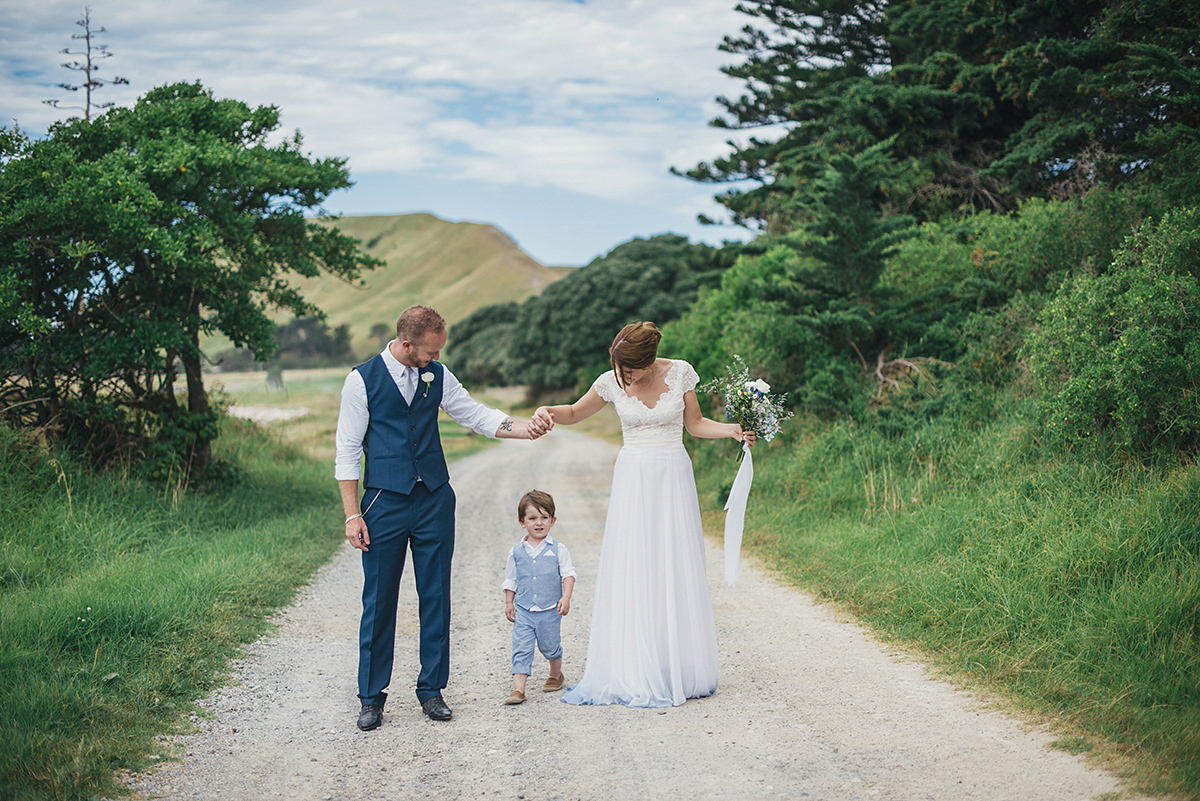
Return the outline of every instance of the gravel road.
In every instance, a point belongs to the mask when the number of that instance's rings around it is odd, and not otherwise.
[[[1047,745],[1052,734],[1029,727],[942,681],[931,679],[923,665],[884,648],[857,625],[747,565],[734,589],[724,585],[720,545],[708,542],[708,571],[718,629],[721,666],[719,692],[667,710],[569,706],[553,695],[532,691],[526,704],[507,708],[511,625],[504,619],[501,584],[506,551],[519,537],[514,504],[526,489],[549,490],[559,507],[555,534],[569,546],[579,573],[572,612],[562,623],[568,685],[582,675],[591,610],[591,596],[616,446],[563,428],[535,443],[506,441],[451,466],[458,499],[458,535],[454,570],[453,667],[445,698],[455,713],[452,722],[434,724],[423,716],[411,691],[417,668],[416,595],[408,574],[401,592],[394,681],[382,728],[366,734],[357,730],[356,665],[361,571],[356,553],[346,545],[280,617],[277,634],[253,644],[236,666],[235,681],[204,702],[213,715],[197,721],[198,732],[176,739],[186,757],[124,782],[141,796],[175,799],[633,799],[998,799],[1066,801],[1121,791],[1117,779]],[[539,690],[547,665],[538,655],[530,685]],[[331,478],[330,503],[338,502]]]

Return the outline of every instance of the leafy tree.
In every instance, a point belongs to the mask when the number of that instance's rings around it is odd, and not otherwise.
[[[395,335],[395,325],[380,322],[372,325],[369,336],[377,342],[380,352]]]
[[[1050,290],[1077,271],[1103,272],[1114,245],[1141,219],[1200,189],[1195,175],[1175,176],[1173,165],[1200,165],[1199,6],[1162,1],[1053,3],[1042,0],[925,0],[850,4],[831,0],[761,0],[737,5],[753,22],[721,46],[740,60],[723,71],[745,82],[742,96],[718,99],[726,111],[714,126],[772,132],[733,146],[730,156],[697,166],[687,175],[703,182],[751,181],[756,185],[719,195],[735,221],[763,232],[748,257],[727,274],[722,286],[668,332],[668,341],[693,350],[702,330],[724,360],[737,351],[757,370],[775,376],[794,398],[833,414],[854,411],[866,377],[872,376],[882,404],[899,374],[918,364],[953,360],[963,352],[962,327],[974,312],[1000,308],[1013,293]],[[1045,201],[1078,198],[1075,207]]]
[[[114,109],[92,121],[73,120],[55,125],[44,140],[32,142],[6,131],[7,153],[0,165],[0,283],[10,294],[0,314],[0,410],[22,424],[61,431],[82,441],[97,458],[110,458],[133,447],[156,462],[203,469],[210,461],[210,441],[216,436],[215,415],[203,383],[200,335],[219,332],[264,360],[274,349],[268,307],[287,309],[303,317],[321,314],[286,282],[287,272],[313,277],[322,269],[352,280],[379,262],[360,254],[356,241],[303,216],[333,191],[350,185],[344,159],[312,159],[302,152],[299,133],[274,145],[267,140],[279,125],[279,109],[215,98],[199,84],[181,83],[151,90],[132,108]],[[187,381],[186,406],[178,401],[174,386],[180,369]]]
[[[691,305],[701,284],[715,277],[724,257],[710,246],[690,244],[685,236],[661,235],[646,240],[636,239],[618,246],[608,254],[549,285],[541,294],[529,299],[520,307],[513,331],[513,341],[505,371],[511,382],[529,385],[533,390],[573,388],[591,380],[608,365],[607,350],[614,336],[626,323],[641,319],[661,323],[678,317]]]
[[[699,165],[687,174],[698,180],[720,182],[750,179],[760,186],[719,196],[736,221],[776,234],[808,225],[813,216],[791,202],[841,154],[857,154],[888,140],[892,160],[916,179],[885,202],[927,220],[958,210],[1009,209],[1022,197],[1081,192],[1101,181],[1119,183],[1165,166],[1182,149],[1194,159],[1200,124],[1200,82],[1197,52],[1200,7],[1168,0],[1056,3],[1039,0],[926,0],[906,3],[847,3],[830,0],[764,0],[737,5],[759,23],[724,41],[721,48],[742,58],[724,72],[745,82],[747,92],[736,99],[718,98],[726,113],[712,124],[737,130],[780,126],[786,131],[775,139],[754,137],[724,158]]]
[[[459,379],[470,384],[491,385],[504,383],[508,356],[511,349],[519,306],[515,301],[482,307],[454,325],[450,331],[449,344],[445,358]]]
[[[351,337],[348,324],[343,324],[332,330],[321,318],[313,316],[294,319],[283,325],[277,326],[272,336],[275,346],[273,356],[275,361],[285,367],[296,366],[336,365],[352,363],[354,356],[351,344]]]
[[[664,329],[663,352],[691,361],[703,377],[721,374],[735,354],[741,356],[756,376],[764,377],[776,390],[789,393],[789,401],[821,416],[860,415],[865,409],[864,389],[893,384],[893,375],[912,364],[941,360],[952,352],[953,343],[926,343],[922,337],[935,323],[960,310],[960,300],[942,290],[907,299],[881,290],[872,302],[827,291],[821,280],[823,271],[782,243],[759,255],[744,255],[723,275],[720,289],[705,292],[691,310]],[[925,355],[915,359],[910,352],[921,345]]]
[[[705,245],[690,244],[684,236],[662,235],[645,240],[635,238],[548,286],[540,295],[528,299],[513,312],[509,305],[485,307],[456,325],[448,359],[452,368],[488,381],[489,370],[499,368],[508,383],[526,385],[535,394],[547,389],[569,389],[591,381],[607,364],[607,348],[616,332],[626,323],[640,319],[662,323],[680,316],[694,301],[699,287],[716,281],[736,250],[728,246],[724,252]]]
[[[82,56],[84,59],[61,64],[65,69],[84,73],[84,82],[80,85],[65,83],[58,84],[62,89],[73,92],[84,90],[85,100],[83,106],[61,106],[59,99],[50,99],[42,102],[55,108],[77,108],[83,111],[85,120],[90,120],[93,109],[100,111],[114,106],[113,102],[97,103],[92,102],[92,92],[106,85],[126,85],[130,82],[125,78],[117,76],[111,79],[100,78],[98,74],[99,68],[98,62],[113,55],[105,44],[93,44],[92,38],[107,31],[104,27],[94,30],[91,26],[90,7],[85,7],[83,16],[75,23],[83,29],[83,33],[73,34],[71,38],[84,41],[83,50],[74,52],[68,47],[59,52],[67,55]]]

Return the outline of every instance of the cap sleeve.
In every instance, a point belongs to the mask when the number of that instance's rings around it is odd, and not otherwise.
[[[613,402],[617,389],[614,372],[610,370],[601,374],[594,382],[592,386],[600,397],[607,402]]]
[[[677,363],[680,365],[679,372],[679,380],[682,392],[693,391],[699,382],[698,374],[690,363],[681,360]]]

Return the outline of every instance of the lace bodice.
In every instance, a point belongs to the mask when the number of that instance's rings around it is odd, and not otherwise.
[[[627,395],[617,382],[615,374],[610,370],[598,377],[592,386],[603,399],[614,404],[621,422],[624,442],[627,447],[641,447],[677,444],[682,441],[684,396],[687,391],[693,390],[698,382],[698,375],[690,364],[681,360],[673,360],[665,378],[666,388],[653,408],[648,408],[640,399]]]

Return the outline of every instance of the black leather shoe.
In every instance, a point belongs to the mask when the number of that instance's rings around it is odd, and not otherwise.
[[[383,708],[374,704],[362,705],[359,718],[357,722],[358,728],[364,731],[369,731],[378,728],[381,724]]]
[[[441,696],[435,696],[422,703],[422,708],[425,713],[431,720],[440,721],[450,720],[452,716],[451,710],[445,703]]]

